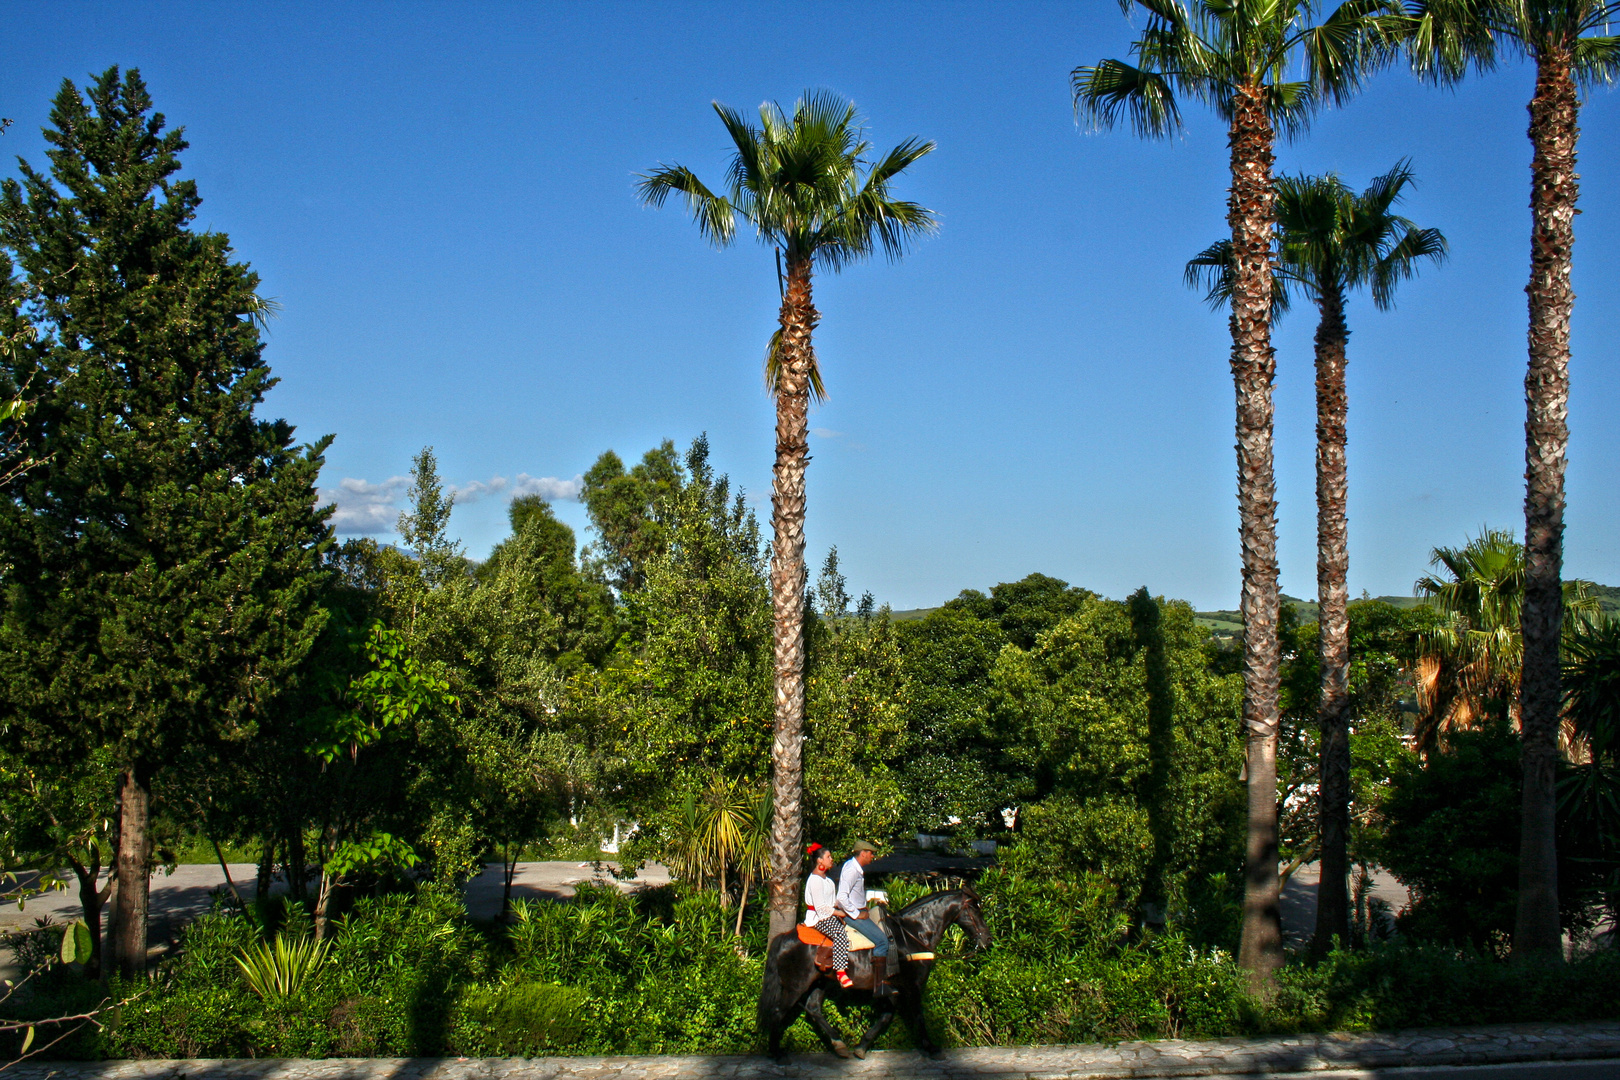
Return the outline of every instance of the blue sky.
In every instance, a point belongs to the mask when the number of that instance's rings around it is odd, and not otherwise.
[[[609,447],[631,460],[659,441],[709,433],[715,459],[768,518],[773,415],[758,369],[778,301],[770,251],[751,242],[713,252],[675,205],[653,212],[634,200],[634,173],[675,160],[717,180],[728,145],[709,101],[745,108],[826,87],[857,102],[880,149],[916,134],[940,145],[897,190],[939,212],[942,230],[897,265],[876,262],[817,279],[818,349],[832,399],[814,413],[808,535],[814,564],[836,543],[853,589],[906,609],[1039,570],[1118,597],[1140,585],[1209,608],[1234,606],[1240,578],[1226,325],[1180,283],[1182,262],[1223,232],[1227,156],[1221,123],[1190,105],[1184,137],[1160,144],[1076,129],[1067,90],[1073,66],[1127,53],[1133,29],[1109,0],[1076,3],[40,4],[11,7],[0,67],[0,113],[16,120],[2,147],[42,163],[39,129],[56,86],[115,64],[140,67],[162,112],[188,130],[187,170],[204,195],[201,225],[226,232],[283,306],[267,354],[282,382],[266,403],[308,437],[336,433],[323,478],[350,529],[394,518],[412,453],[433,444],[446,479],[466,490],[452,526],[476,556],[505,535],[505,503],[514,490],[541,490],[586,539],[570,482]],[[1528,65],[1513,61],[1451,93],[1391,70],[1278,154],[1281,171],[1338,171],[1357,188],[1409,155],[1420,183],[1405,212],[1450,237],[1452,260],[1403,287],[1393,314],[1351,301],[1351,590],[1407,594],[1433,546],[1459,544],[1484,524],[1522,529],[1524,284],[1528,268]],[[1616,95],[1599,90],[1583,108],[1566,574],[1620,584],[1619,274],[1620,166]],[[1314,596],[1312,315],[1302,308],[1279,326],[1276,394],[1282,585],[1291,595]]]

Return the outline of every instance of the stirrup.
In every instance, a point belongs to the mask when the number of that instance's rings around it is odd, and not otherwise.
[[[854,986],[853,980],[849,977],[847,971],[837,971],[836,978],[840,986],[845,989],[852,989]]]

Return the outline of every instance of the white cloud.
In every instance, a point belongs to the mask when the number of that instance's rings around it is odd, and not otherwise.
[[[578,500],[583,489],[583,477],[581,473],[569,481],[551,477],[532,477],[525,473],[519,473],[512,490],[513,496],[539,495],[548,501],[561,501]]]
[[[399,515],[404,508],[403,501],[411,482],[409,476],[394,476],[380,483],[372,483],[363,479],[345,478],[335,487],[318,489],[318,503],[336,506],[330,522],[339,534],[364,534],[391,533],[396,530]],[[456,505],[470,504],[495,495],[508,501],[519,496],[538,495],[549,501],[578,500],[583,488],[583,475],[567,480],[551,477],[533,477],[520,472],[514,481],[497,475],[489,480],[447,485]]]
[[[363,534],[394,531],[399,511],[398,503],[411,482],[408,476],[394,476],[376,485],[362,479],[345,478],[334,488],[318,489],[318,502],[323,505],[334,504],[336,508],[329,522],[339,534]]]
[[[842,437],[844,433],[839,431],[821,427],[811,428],[811,434],[819,438],[835,438]]]
[[[487,495],[501,493],[507,486],[507,481],[504,477],[496,476],[488,482],[472,481],[464,485],[451,485],[450,490],[457,505],[469,504],[478,501]]]

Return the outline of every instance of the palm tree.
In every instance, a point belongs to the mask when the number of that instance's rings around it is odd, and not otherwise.
[[[1522,729],[1522,711],[1518,703],[1525,653],[1520,630],[1529,577],[1524,548],[1510,531],[1487,529],[1460,548],[1435,548],[1430,563],[1443,573],[1418,579],[1414,593],[1427,599],[1447,620],[1420,640],[1418,671],[1419,715],[1413,731],[1421,751],[1432,752],[1445,732],[1473,727],[1495,711]],[[1561,583],[1562,605],[1571,612],[1593,614],[1599,610],[1586,582],[1574,581]]]
[[[1555,779],[1560,702],[1560,646],[1563,612],[1561,587],[1564,480],[1567,457],[1572,253],[1578,189],[1576,167],[1580,88],[1610,83],[1620,71],[1620,37],[1608,34],[1610,20],[1620,14],[1620,5],[1606,0],[1428,0],[1415,5],[1407,36],[1415,69],[1438,82],[1459,80],[1470,66],[1483,70],[1495,64],[1498,43],[1533,59],[1537,70],[1528,133],[1533,146],[1531,272],[1527,290],[1529,312],[1526,443],[1526,583],[1521,615],[1524,661],[1520,698],[1523,771],[1519,898],[1514,937],[1515,955],[1558,960],[1562,955],[1557,883]]]
[[[1395,0],[1346,0],[1319,24],[1311,21],[1317,4],[1304,0],[1121,0],[1122,12],[1141,7],[1149,21],[1131,50],[1139,63],[1110,60],[1073,70],[1072,87],[1076,112],[1102,128],[1128,118],[1138,135],[1162,138],[1181,127],[1178,93],[1209,104],[1228,125],[1231,180],[1227,213],[1232,245],[1231,364],[1236,389],[1240,527],[1243,556],[1244,683],[1249,825],[1241,962],[1255,991],[1269,994],[1283,957],[1279,908],[1276,773],[1279,674],[1278,605],[1271,390],[1276,365],[1271,344],[1274,143],[1279,132],[1286,136],[1302,132],[1319,104],[1348,99],[1369,69],[1385,57],[1391,36],[1403,26]]]
[[[1350,793],[1346,425],[1347,421],[1346,363],[1349,331],[1344,315],[1347,293],[1369,285],[1376,308],[1391,309],[1396,282],[1416,274],[1418,259],[1444,260],[1447,241],[1437,229],[1422,230],[1393,210],[1414,178],[1405,159],[1357,195],[1335,175],[1283,177],[1276,183],[1278,246],[1277,296],[1283,299],[1291,286],[1305,292],[1317,305],[1320,317],[1315,339],[1317,426],[1318,595],[1321,684],[1318,716],[1321,734],[1318,799],[1320,819],[1321,871],[1313,951],[1323,955],[1335,941],[1350,941],[1349,853]],[[1230,242],[1222,240],[1188,262],[1188,283],[1208,282],[1210,302],[1222,305],[1231,292]]]
[[[775,713],[772,752],[773,811],[770,883],[771,935],[788,931],[796,920],[802,829],[802,744],[804,708],[805,475],[808,409],[812,387],[821,384],[811,338],[820,316],[812,304],[811,278],[817,265],[835,272],[880,250],[892,260],[901,257],[910,242],[935,230],[934,213],[916,203],[893,198],[889,186],[905,169],[934,149],[934,142],[908,139],[874,162],[855,105],[827,92],[808,92],[796,102],[791,117],[773,102],[760,106],[760,127],[751,126],[737,110],[713,103],[734,145],[725,194],[716,194],[686,167],[664,165],[643,176],[637,190],[645,204],[661,207],[671,194],[682,195],[702,235],[721,248],[735,239],[738,217],[753,226],[760,241],[774,248],[783,265],[779,338],[767,352],[767,380],[776,400],[776,454],[773,472],[773,541],[770,573],[774,620]]]

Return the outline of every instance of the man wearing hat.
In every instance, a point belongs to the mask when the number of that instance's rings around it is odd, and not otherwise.
[[[871,843],[861,840],[853,844],[853,855],[843,866],[840,873],[837,897],[837,909],[845,924],[858,930],[873,943],[874,994],[886,995],[891,992],[886,979],[886,960],[890,947],[888,938],[869,916],[863,870],[876,858],[876,849]]]

